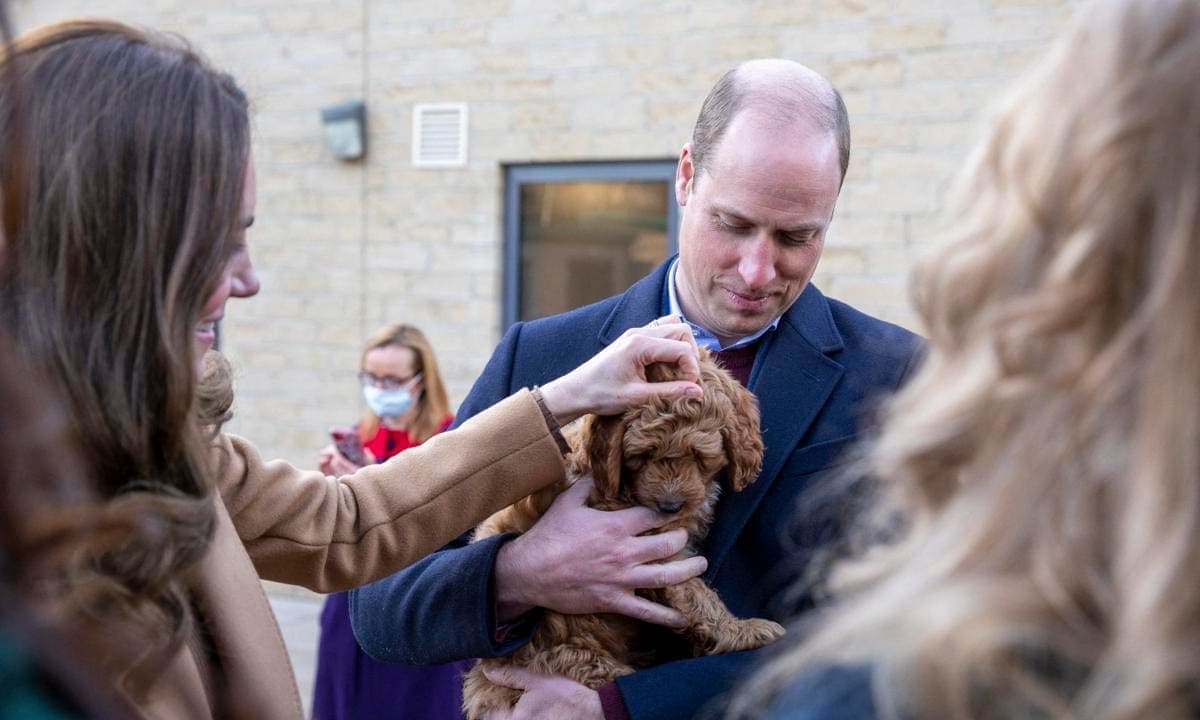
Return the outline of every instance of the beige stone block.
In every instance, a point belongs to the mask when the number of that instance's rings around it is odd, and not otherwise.
[[[426,306],[431,299],[456,299],[462,297],[461,279],[458,273],[447,271],[430,271],[419,276],[410,278],[408,289],[406,293],[408,301]]]
[[[833,61],[830,73],[830,79],[837,87],[846,89],[894,85],[902,79],[904,74],[904,65],[897,56],[889,54],[868,57]]]
[[[925,21],[915,22],[880,23],[872,26],[871,45],[876,50],[894,50],[939,47],[945,38],[946,28],[944,22]]]
[[[488,19],[502,16],[509,12],[509,0],[457,0],[454,4],[455,18],[466,18],[470,19],[479,18]]]
[[[839,299],[861,309],[871,308],[904,307],[907,302],[907,280],[903,277],[870,278],[865,276],[841,276],[834,279],[834,294]]]
[[[850,164],[844,178],[844,183],[864,183],[870,181],[873,177],[871,152],[856,152],[852,151],[851,155]]]
[[[537,133],[529,138],[528,153],[530,158],[538,158],[551,161],[576,159],[586,156],[590,143],[590,133],[578,130],[564,130]],[[511,158],[515,155],[511,154],[506,157]]]
[[[683,17],[679,18],[680,25],[696,29],[708,28],[717,29],[726,29],[748,25],[751,18],[750,4],[746,2],[728,2],[724,0],[693,0],[688,6],[688,11]]]
[[[369,271],[423,271],[431,268],[432,249],[436,245],[405,238],[401,233],[394,233],[384,239],[379,239],[371,242],[366,251],[366,266]]]
[[[556,15],[549,13],[530,13],[496,18],[489,24],[487,39],[488,44],[495,46],[527,46],[531,40],[538,38],[545,38],[550,29],[554,26]]]
[[[997,8],[1014,7],[1060,7],[1066,5],[1066,0],[993,0],[993,6]]]
[[[835,218],[828,232],[826,247],[840,247],[845,248],[874,246],[880,243],[901,242],[905,236],[905,223],[904,216],[898,213],[883,213],[874,208],[855,202],[855,198],[847,198],[843,190],[843,197],[839,202]]]
[[[1005,12],[956,16],[950,18],[946,38],[946,44],[994,44],[1023,41],[1051,41],[1064,26],[1070,14],[1063,9],[1050,9],[1044,10],[1019,8]]]
[[[647,128],[660,128],[664,131],[681,127],[685,130],[680,139],[688,136],[698,114],[703,98],[671,100],[652,97],[646,103],[646,112]]]
[[[908,79],[916,82],[966,80],[991,76],[997,73],[999,60],[996,49],[990,46],[965,48],[939,48],[927,51],[907,53],[904,58]]]
[[[568,105],[558,102],[539,102],[535,103],[524,103],[515,107],[511,114],[509,125],[516,130],[539,130],[565,128],[570,126],[570,109]]]
[[[871,248],[866,255],[866,265],[864,269],[869,275],[878,277],[882,276],[907,277],[911,272],[915,259],[916,254],[906,247],[898,243],[889,245],[883,245]]]
[[[914,181],[922,183],[939,183],[949,177],[958,168],[955,160],[942,155],[916,151],[897,152],[893,151],[878,151],[873,156],[874,179],[882,183],[891,183],[896,182],[905,183]]]
[[[852,158],[854,154],[853,149],[890,149],[910,147],[914,144],[915,132],[913,123],[879,120],[868,120],[856,121],[851,113]]]
[[[868,89],[844,89],[838,88],[846,107],[853,129],[853,124],[861,119],[870,118],[874,114],[873,105],[874,101],[872,91]]]
[[[965,158],[967,148],[973,145],[983,136],[983,125],[977,120],[949,121],[936,121],[928,120],[913,124],[917,146],[925,150],[950,150],[955,163],[958,166]]]
[[[911,215],[908,219],[909,244],[914,248],[914,256],[919,257],[922,251],[937,243],[953,229],[954,225],[952,217],[947,208],[939,212],[935,212]]]
[[[782,47],[778,32],[757,31],[741,32],[731,32],[727,30],[714,31],[710,37],[697,39],[703,44],[706,61],[722,64],[726,70],[740,62],[765,57],[774,57],[779,55]],[[685,46],[674,47],[673,56],[679,60],[686,61],[694,51],[693,47]]]
[[[485,85],[491,90],[489,94],[480,93],[476,95],[466,94],[466,98],[479,97],[483,99],[493,99],[499,101],[513,101],[535,99],[544,99],[553,97],[552,90],[554,82],[550,76],[537,76],[524,78],[501,78]]]
[[[499,226],[493,222],[479,224],[456,223],[450,231],[450,242],[467,249],[471,252],[490,252],[502,242]]]
[[[601,45],[601,58],[603,65],[610,67],[630,67],[643,68],[652,70],[666,63],[670,49],[669,44],[664,38],[651,38],[634,41],[625,41],[607,42]]]
[[[491,46],[481,48],[478,52],[477,70],[482,73],[510,74],[516,72],[523,72],[530,68],[531,63],[528,50],[520,47],[506,45],[497,47]]]
[[[780,55],[811,65],[828,56],[860,56],[870,52],[870,23],[866,21],[854,21],[850,22],[819,22],[795,28],[784,28],[780,34]]]
[[[571,13],[584,12],[586,4],[583,0],[510,0],[508,14],[516,16],[529,15],[551,15],[557,13]],[[587,11],[588,15],[595,11]]]
[[[866,268],[867,260],[861,248],[849,248],[827,244],[822,253],[818,267],[820,272],[827,275],[837,275],[847,273],[863,273]]]
[[[995,86],[988,83],[970,82],[966,83],[908,83],[893,87],[880,88],[874,91],[872,109],[875,114],[890,117],[900,121],[907,119],[968,120],[976,116],[993,99]]]
[[[369,5],[368,14],[371,23],[385,26],[434,20],[444,20],[453,18],[457,9],[456,3],[447,2],[429,2],[425,0],[372,0]]]
[[[501,274],[495,271],[491,272],[472,273],[470,280],[470,296],[473,301],[482,303],[488,308],[488,312],[499,314],[499,303],[495,301],[499,296],[501,285]]]
[[[891,11],[891,0],[820,0],[817,11],[821,17],[830,19],[851,18],[874,18],[887,17]]]
[[[1050,47],[1043,43],[1031,43],[1025,46],[1003,47],[998,50],[997,72],[1005,77],[1016,78],[1046,58]]]
[[[477,54],[468,48],[456,47],[408,48],[403,53],[380,55],[380,60],[384,62],[397,62],[407,77],[432,76],[440,78],[450,75],[466,75],[475,72],[477,68]]]
[[[816,3],[812,0],[797,0],[786,2],[781,2],[777,0],[761,0],[752,4],[749,10],[748,24],[753,26],[766,27],[779,27],[802,24],[814,21],[818,18]]]
[[[989,10],[992,6],[992,0],[893,0],[893,6],[892,11],[893,17],[934,17],[943,18],[958,14],[977,13]]]
[[[572,126],[583,129],[617,129],[642,127],[646,121],[646,102],[644,98],[636,97],[628,97],[620,99],[604,98],[582,98],[572,108]]]
[[[618,97],[628,93],[631,75],[627,70],[605,67],[598,68],[583,68],[556,75],[553,79],[553,87],[547,96],[560,101],[583,97]]]
[[[461,273],[465,276],[459,282],[459,287],[468,286],[469,282],[465,275],[480,272],[497,272],[499,259],[498,254],[491,252],[482,252],[479,248],[458,246],[449,243],[431,248],[430,267],[434,272],[448,271],[456,273]]]
[[[596,42],[588,40],[578,40],[567,45],[555,46],[532,46],[528,48],[528,68],[534,72],[552,72],[580,68],[594,68],[602,65],[601,53]]]

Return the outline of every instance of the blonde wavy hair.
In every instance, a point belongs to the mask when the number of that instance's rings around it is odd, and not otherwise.
[[[891,403],[880,435],[867,452],[867,466],[877,483],[875,502],[856,535],[874,539],[867,550],[837,566],[831,577],[836,603],[805,621],[803,642],[777,656],[737,698],[734,713],[747,714],[803,671],[833,664],[869,664],[876,705],[883,714],[944,718],[1033,716],[1106,720],[1195,717],[1200,710],[1200,282],[1200,4],[1194,0],[1123,0],[1086,7],[1071,32],[1006,101],[971,165],[952,238],[914,274],[914,302],[931,339],[920,374]]]
[[[360,362],[360,367],[365,363],[367,354],[374,350],[394,346],[405,347],[413,351],[416,356],[414,372],[422,374],[421,389],[416,397],[417,413],[408,431],[414,441],[423,442],[439,432],[450,413],[448,396],[432,346],[424,333],[414,326],[407,324],[393,324],[378,329],[367,340]],[[379,430],[381,419],[368,409],[359,424],[359,433],[364,442],[370,441]]]

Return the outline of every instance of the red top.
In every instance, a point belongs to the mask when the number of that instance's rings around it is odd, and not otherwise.
[[[381,425],[375,436],[364,444],[365,448],[371,451],[377,462],[382,462],[407,449],[422,444],[412,440],[407,430],[399,429],[390,429]],[[450,426],[454,419],[452,415],[447,416],[435,434],[442,432]]]

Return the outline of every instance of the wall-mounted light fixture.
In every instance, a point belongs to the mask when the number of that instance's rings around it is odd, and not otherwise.
[[[321,109],[322,122],[325,129],[327,142],[334,156],[341,160],[353,160],[361,158],[365,155],[366,135],[366,115],[364,102],[358,101],[348,101]]]

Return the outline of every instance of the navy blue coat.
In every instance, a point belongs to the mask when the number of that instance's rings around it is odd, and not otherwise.
[[[759,479],[741,493],[724,493],[704,549],[709,565],[705,577],[735,615],[780,618],[796,609],[776,602],[804,567],[810,551],[824,539],[826,524],[809,522],[797,509],[799,495],[831,470],[864,427],[881,397],[896,389],[916,361],[920,340],[905,329],[870,317],[824,296],[811,283],[763,341],[748,383],[761,405],[765,458]],[[350,598],[354,630],[364,650],[378,659],[414,664],[440,663],[456,659],[505,655],[528,641],[537,618],[509,633],[507,642],[497,643],[493,635],[492,574],[496,553],[507,537],[499,536],[463,547],[443,550],[390,577],[355,591]],[[512,325],[457,414],[459,423],[522,388],[548,382],[576,368],[630,328],[640,326],[665,313],[663,292],[669,261],[621,295],[558,316]],[[759,655],[757,651],[673,661],[617,680],[632,719],[690,718],[713,697],[729,690]]]

